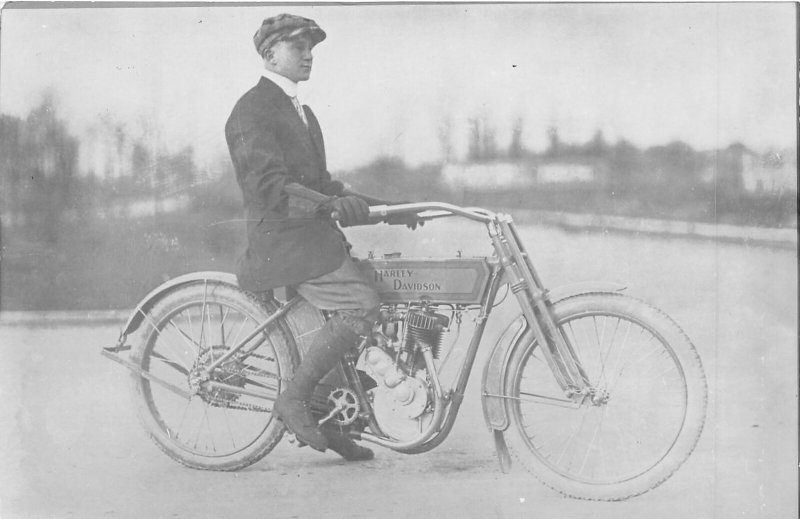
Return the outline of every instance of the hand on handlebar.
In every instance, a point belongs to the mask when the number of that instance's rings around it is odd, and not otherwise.
[[[327,208],[334,214],[342,227],[361,225],[369,223],[369,207],[366,201],[356,196],[349,195],[341,197],[335,198],[326,204]]]
[[[406,214],[402,214],[385,217],[385,222],[390,225],[404,225],[413,231],[419,226],[424,226],[424,220],[416,213],[408,213]]]

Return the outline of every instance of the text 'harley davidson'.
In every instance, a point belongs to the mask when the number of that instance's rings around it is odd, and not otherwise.
[[[414,213],[425,219],[457,216],[484,223],[495,252],[491,257],[418,258],[388,257],[359,260],[381,293],[381,318],[372,333],[317,386],[312,404],[318,422],[360,440],[410,454],[426,452],[442,443],[453,427],[485,328],[501,289],[515,297],[520,310],[487,354],[481,385],[482,408],[504,472],[510,468],[512,451],[527,470],[548,486],[566,495],[585,499],[620,500],[646,492],[669,478],[690,455],[700,436],[706,413],[707,389],[700,358],[688,337],[670,317],[651,305],[623,293],[624,287],[606,283],[592,283],[547,290],[541,281],[510,217],[485,210],[434,202],[370,207],[373,221]],[[233,274],[217,272],[199,272],[177,277],[156,288],[139,303],[115,346],[103,349],[103,354],[129,368],[137,412],[149,436],[169,456],[191,468],[235,471],[254,463],[269,453],[284,436],[285,427],[270,411],[273,402],[286,385],[327,316],[297,296],[264,300],[240,289]],[[463,322],[471,322],[471,337],[458,359],[451,355]],[[128,343],[128,337],[138,330],[137,340]]]

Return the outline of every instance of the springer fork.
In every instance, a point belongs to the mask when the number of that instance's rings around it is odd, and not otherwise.
[[[517,298],[524,315],[533,331],[545,359],[557,382],[568,398],[576,398],[585,393],[590,387],[588,376],[578,362],[574,350],[566,338],[559,330],[553,318],[548,301],[548,292],[544,287],[519,237],[511,216],[499,213],[494,222],[488,226],[490,236],[508,280],[510,288]]]

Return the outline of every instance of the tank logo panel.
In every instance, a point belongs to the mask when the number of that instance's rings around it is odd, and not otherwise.
[[[406,291],[428,291],[439,292],[443,291],[443,283],[436,281],[419,281],[417,273],[413,270],[409,269],[378,269],[374,271],[374,280],[377,285],[389,285],[393,290]]]
[[[488,268],[483,260],[451,260],[446,262],[431,260],[378,260],[361,262],[360,267],[370,277],[384,302],[402,302],[426,296],[435,300],[461,302],[479,302],[488,279]]]

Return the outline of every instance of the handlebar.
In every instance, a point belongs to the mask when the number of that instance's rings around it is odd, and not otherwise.
[[[484,223],[488,223],[496,218],[496,214],[485,209],[473,207],[464,207],[442,202],[417,202],[387,205],[378,205],[370,206],[369,219],[373,222],[378,222],[395,215],[412,214],[417,214],[420,221],[426,221],[445,217],[460,216],[472,220]],[[331,215],[333,219],[338,220],[338,214],[335,210]]]

